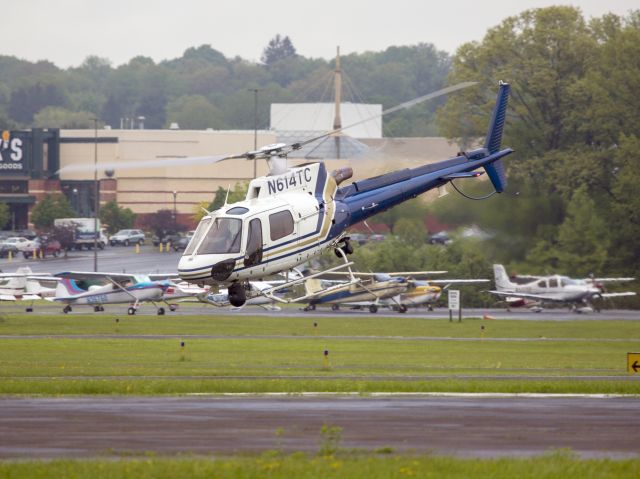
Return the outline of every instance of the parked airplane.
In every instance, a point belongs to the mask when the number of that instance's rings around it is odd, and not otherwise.
[[[135,314],[141,302],[150,301],[156,306],[158,315],[165,315],[165,309],[157,306],[157,302],[166,302],[163,296],[170,288],[175,287],[169,280],[153,280],[154,276],[166,277],[172,275],[147,275],[116,273],[86,272],[63,272],[55,275],[60,278],[55,297],[46,299],[66,304],[62,312],[67,313],[72,311],[72,306],[81,305],[93,306],[95,312],[104,311],[103,304],[121,304],[126,303],[130,304],[127,311],[130,316]],[[108,282],[104,285],[91,285],[86,289],[80,288],[76,281]]]
[[[610,293],[604,292],[603,282],[611,282],[631,281],[635,279],[626,277],[616,278],[597,278],[575,279],[560,275],[542,276],[530,276],[525,278],[532,280],[523,284],[518,284],[511,281],[508,276],[503,265],[494,264],[494,272],[496,289],[489,292],[505,299],[508,307],[531,306],[535,312],[541,311],[543,303],[563,303],[570,304],[573,310],[577,312],[589,312],[593,311],[592,301],[597,298],[610,298],[636,295],[636,292],[624,292]]]
[[[488,279],[463,279],[417,280],[412,277],[447,273],[444,271],[425,271],[423,272],[365,273],[353,273],[355,277],[368,278],[356,284],[340,283],[331,291],[322,290],[322,284],[318,284],[318,280],[309,280],[305,284],[307,294],[310,298],[306,311],[315,309],[317,306],[325,304],[331,305],[332,310],[338,310],[341,305],[357,308],[368,307],[370,312],[375,313],[383,306],[404,313],[411,307],[427,306],[431,310],[435,302],[440,298],[442,291],[446,289],[452,284],[467,284],[488,282]],[[335,275],[344,274],[336,271]]]
[[[220,289],[218,293],[208,292],[197,295],[199,301],[219,307],[223,307],[230,306],[231,311],[239,311],[245,306],[259,306],[269,311],[280,311],[281,307],[276,305],[273,300],[261,294],[261,292],[272,288],[273,284],[269,282],[259,281],[250,281],[250,287],[252,292],[245,303],[241,306],[232,306],[229,297],[228,289]]]
[[[431,280],[423,281],[418,280],[414,281],[414,287],[401,294],[397,301],[407,308],[426,306],[429,311],[432,311],[434,305],[439,299],[442,293],[452,285],[476,284],[489,282],[489,279],[451,279]],[[390,304],[390,308],[395,309],[394,304]]]
[[[57,283],[57,279],[47,273],[35,275],[29,267],[22,267],[17,269],[15,273],[0,273],[0,301],[31,301],[30,305],[26,307],[26,312],[33,312],[33,301],[54,295]]]
[[[411,286],[406,277],[393,277],[389,275],[353,273],[354,277],[359,278],[358,282],[327,281],[316,278],[307,279],[304,284],[308,305],[303,309],[306,311],[315,310],[318,305],[331,305],[332,310],[338,310],[341,305],[356,307],[368,307],[371,313],[376,313],[382,302],[393,298],[406,291]],[[406,307],[398,302],[398,309],[402,312],[406,312]]]

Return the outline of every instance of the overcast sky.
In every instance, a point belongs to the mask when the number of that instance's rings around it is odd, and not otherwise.
[[[505,18],[527,9],[558,4],[574,5],[580,8],[587,18],[610,12],[625,16],[633,8],[640,8],[637,0],[577,0],[573,1],[517,0],[448,0],[433,2],[422,0],[393,0],[388,2],[367,0],[260,0],[239,1],[209,0],[5,0],[0,27],[0,53],[34,61],[46,58],[61,67],[78,66],[89,54],[108,58],[114,66],[128,62],[133,56],[144,55],[158,61],[179,57],[189,47],[208,44],[228,57],[238,56],[251,61],[258,61],[267,42],[277,34],[289,35],[298,53],[306,57],[329,58],[335,56],[335,47],[339,44],[343,53],[383,50],[390,46],[432,43],[439,49],[452,53],[463,43],[474,40],[481,40],[487,29],[498,24]]]

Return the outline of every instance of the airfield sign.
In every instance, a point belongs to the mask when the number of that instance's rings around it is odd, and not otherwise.
[[[458,290],[449,290],[448,293],[448,306],[449,310],[459,310],[460,308],[460,291]]]
[[[629,373],[640,374],[640,353],[627,353],[627,372]]]
[[[462,316],[460,306],[460,290],[448,290],[448,297],[449,319],[450,323],[453,319],[453,315],[452,312],[456,310],[458,311],[458,322],[461,322]]]

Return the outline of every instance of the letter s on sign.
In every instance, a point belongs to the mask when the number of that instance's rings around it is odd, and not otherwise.
[[[13,138],[10,143],[11,152],[10,157],[13,161],[21,161],[23,157],[23,152],[22,147],[23,143],[21,138]]]

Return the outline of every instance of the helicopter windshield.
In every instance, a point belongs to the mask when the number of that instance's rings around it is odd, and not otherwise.
[[[200,241],[202,237],[207,230],[211,222],[211,217],[204,217],[200,222],[193,236],[185,250],[184,255],[189,255],[193,253],[196,247]]]
[[[242,228],[242,220],[235,218],[226,218],[216,218],[214,222],[209,229],[201,245],[198,249],[198,254],[214,254],[237,253],[240,251],[240,247]]]

